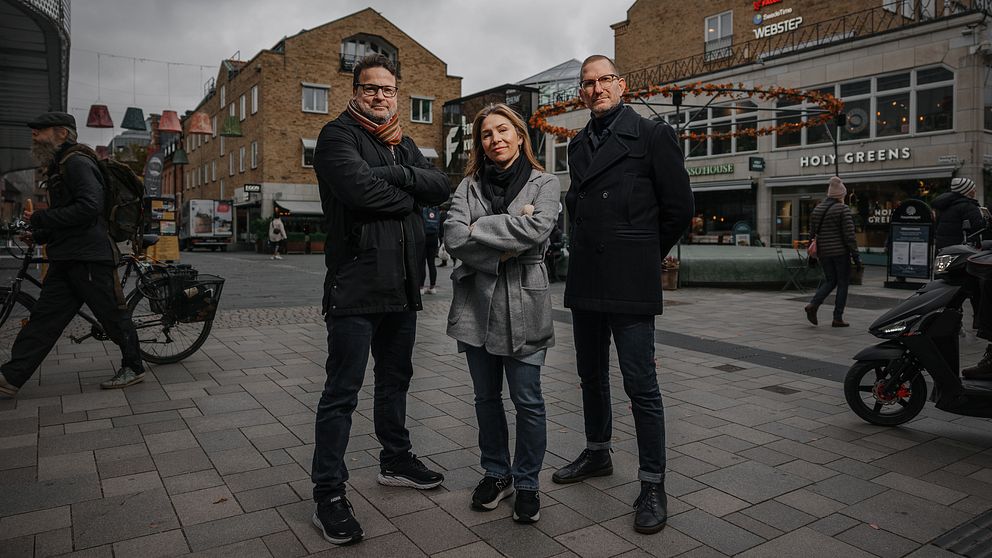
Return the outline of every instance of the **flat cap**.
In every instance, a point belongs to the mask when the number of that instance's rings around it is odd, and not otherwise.
[[[70,114],[62,112],[47,112],[40,115],[31,121],[27,122],[27,126],[33,129],[41,129],[51,127],[63,127],[76,130],[76,123],[74,117]]]

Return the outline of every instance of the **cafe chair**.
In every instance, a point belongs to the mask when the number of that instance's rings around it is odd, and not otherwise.
[[[790,286],[802,293],[806,292],[804,284],[807,278],[808,266],[808,259],[800,250],[796,250],[796,259],[792,260],[787,257],[782,248],[777,248],[776,251],[780,265],[785,273],[786,281],[781,290],[787,290]]]

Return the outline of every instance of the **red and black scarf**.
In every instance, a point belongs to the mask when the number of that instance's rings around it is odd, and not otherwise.
[[[398,121],[398,114],[394,114],[386,123],[380,124],[371,120],[362,113],[356,102],[352,98],[347,107],[348,113],[368,131],[380,141],[387,146],[393,146],[398,145],[401,141],[403,136],[401,127]]]

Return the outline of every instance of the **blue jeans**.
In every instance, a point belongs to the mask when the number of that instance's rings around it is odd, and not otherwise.
[[[344,494],[348,473],[344,458],[349,439],[353,413],[358,403],[358,394],[363,384],[370,348],[374,361],[373,417],[375,433],[381,445],[380,464],[384,466],[409,458],[411,446],[409,432],[405,426],[407,393],[413,372],[412,355],[416,332],[416,312],[402,312],[334,317],[327,315],[328,355],[326,363],[327,379],[316,411],[315,446],[312,466],[313,496],[317,502]]]
[[[616,343],[624,389],[631,401],[639,456],[639,480],[658,483],[663,481],[666,466],[664,409],[654,363],[654,316],[605,313],[572,309],[572,322],[577,368],[581,381],[587,448],[593,450],[610,449],[612,433],[612,414],[609,369],[611,335]]]
[[[519,490],[538,490],[540,473],[547,444],[546,433],[546,412],[540,384],[540,366],[524,363],[510,357],[491,355],[483,348],[467,346],[466,357],[474,388],[476,414],[479,427],[479,445],[481,452],[481,465],[487,476],[502,478],[512,475],[514,486]],[[503,375],[505,371],[510,396],[516,411],[516,440],[512,467],[510,461],[508,428],[502,398]]]
[[[842,256],[831,256],[818,258],[825,276],[825,281],[819,286],[810,303],[814,306],[819,306],[836,286],[837,291],[833,314],[833,320],[841,320],[845,309],[851,270],[850,258],[847,254]]]

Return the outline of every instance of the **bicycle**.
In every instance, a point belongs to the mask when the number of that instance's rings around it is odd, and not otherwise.
[[[134,287],[124,298],[139,338],[139,352],[144,361],[156,364],[176,363],[192,355],[204,344],[209,335],[224,283],[224,278],[199,273],[190,266],[164,264],[144,255],[125,254],[117,267],[124,267],[120,279],[121,289],[126,288],[131,275],[135,275]],[[30,256],[35,246],[29,241],[22,247],[8,245],[8,251],[13,258],[21,260],[18,271],[9,286],[0,286],[0,363],[10,358],[10,349],[17,334],[26,323],[36,302],[35,297],[21,289],[24,281],[41,288],[42,283],[29,272],[31,265],[47,263],[45,259]],[[91,325],[87,335],[69,337],[73,343],[80,344],[91,337],[101,341],[109,339],[99,321],[81,308],[76,315]],[[6,232],[16,234],[27,230],[27,226],[20,221],[6,228]],[[159,240],[157,235],[143,235],[141,246],[153,246]],[[14,253],[18,247],[21,254]]]

